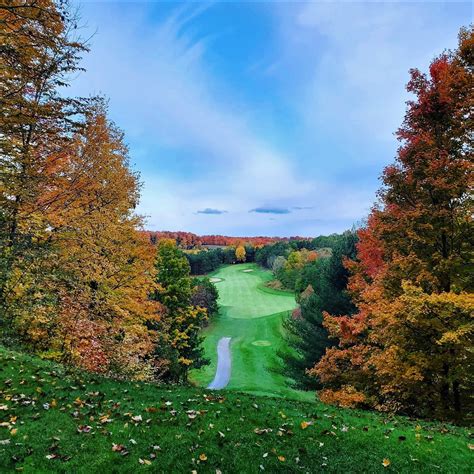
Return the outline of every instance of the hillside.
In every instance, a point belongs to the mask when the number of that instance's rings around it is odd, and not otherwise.
[[[149,384],[116,381],[67,371],[63,367],[0,348],[0,472],[129,472],[146,469],[155,472],[319,472],[447,472],[468,473],[474,470],[472,440],[467,429],[357,411],[338,409],[318,404],[255,396],[233,392],[214,392],[190,388],[161,388]]]

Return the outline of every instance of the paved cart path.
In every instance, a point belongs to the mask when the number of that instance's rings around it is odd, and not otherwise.
[[[225,388],[228,383],[230,379],[231,371],[230,341],[232,339],[229,337],[224,337],[219,340],[217,347],[217,355],[218,357],[216,373],[213,381],[208,385],[207,389],[220,389]]]

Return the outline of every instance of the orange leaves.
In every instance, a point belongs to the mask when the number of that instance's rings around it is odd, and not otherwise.
[[[361,392],[359,392],[354,388],[350,386],[344,386],[339,390],[335,390],[325,389],[319,392],[319,397],[322,402],[348,408],[355,408],[362,405],[366,402],[366,396]]]
[[[323,401],[349,406],[367,404],[378,409],[436,416],[462,416],[470,367],[465,361],[472,358],[468,348],[472,346],[474,299],[472,295],[472,281],[465,263],[472,260],[471,236],[473,231],[471,192],[472,161],[468,162],[464,150],[469,148],[471,141],[467,117],[472,103],[473,72],[461,58],[465,53],[464,45],[473,43],[474,31],[470,28],[461,33],[459,50],[435,59],[430,66],[429,76],[413,69],[408,89],[416,94],[416,99],[409,103],[404,122],[398,133],[401,143],[396,163],[387,167],[383,175],[384,188],[379,192],[380,204],[371,211],[366,227],[358,231],[357,260],[344,263],[352,273],[348,287],[357,308],[357,314],[350,317],[325,315],[324,323],[331,336],[339,340],[339,347],[332,347],[309,373],[318,376],[325,387],[320,396]]]
[[[300,424],[301,429],[305,430],[306,429],[314,423],[312,421],[306,422],[308,421],[302,421]]]

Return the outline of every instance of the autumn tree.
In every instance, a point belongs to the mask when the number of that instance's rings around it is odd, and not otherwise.
[[[216,315],[218,311],[218,292],[217,288],[215,284],[211,282],[209,278],[196,278],[193,282],[193,286],[191,299],[191,303],[194,307],[198,306],[207,310],[207,314],[209,318],[210,318]]]
[[[244,246],[242,245],[238,245],[235,250],[235,257],[238,263],[239,262],[245,262],[246,258],[246,251]]]
[[[157,358],[167,360],[167,368],[161,377],[174,382],[186,382],[189,369],[198,368],[209,362],[203,357],[203,350],[201,346],[202,339],[199,334],[200,329],[207,319],[207,310],[199,306],[192,306],[191,301],[193,291],[188,260],[176,246],[175,241],[170,239],[161,239],[157,245],[156,268],[156,281],[158,286],[152,297],[164,306],[164,310],[161,320],[155,327],[159,334],[160,339],[156,349]]]
[[[0,318],[2,333],[43,356],[98,372],[118,372],[135,377],[149,377],[155,360],[150,354],[154,346],[154,333],[147,328],[148,321],[159,319],[159,305],[147,298],[154,285],[154,253],[150,243],[138,232],[143,222],[133,213],[139,198],[138,176],[130,170],[127,147],[123,144],[123,135],[108,119],[104,102],[99,99],[80,101],[67,98],[59,89],[66,85],[71,74],[79,70],[78,61],[86,46],[73,38],[76,22],[66,2],[38,0],[3,2],[0,7],[0,33],[2,38],[0,80],[1,102],[0,137]]]
[[[358,262],[348,263],[353,272],[350,285],[359,311],[352,317],[326,317],[326,326],[332,335],[340,340],[339,347],[330,349],[313,371],[326,385],[321,397],[328,401],[369,405],[379,408],[428,415],[459,417],[467,409],[468,393],[472,389],[473,345],[474,333],[472,287],[473,238],[472,205],[473,137],[472,132],[474,34],[472,29],[461,29],[459,47],[455,52],[442,54],[431,63],[428,76],[412,69],[407,89],[415,95],[415,100],[409,102],[404,122],[398,133],[401,144],[395,164],[386,168],[383,175],[384,186],[380,192],[380,206],[372,212],[366,229],[359,233]]]
[[[55,347],[66,351],[66,355],[74,359],[75,365],[91,364],[92,355],[102,351],[107,362],[107,369],[114,368],[114,372],[135,373],[151,371],[151,366],[146,367],[154,344],[153,334],[147,330],[147,323],[158,318],[158,306],[147,298],[154,285],[154,248],[145,236],[138,232],[142,225],[142,219],[133,212],[138,202],[140,185],[137,174],[130,170],[128,150],[123,141],[123,134],[107,117],[106,104],[97,99],[88,112],[85,127],[81,133],[76,135],[63,160],[61,180],[51,181],[48,193],[43,193],[42,200],[48,203],[47,212],[51,224],[57,236],[58,260],[65,278],[59,301],[58,329]],[[83,328],[94,326],[90,337],[85,337]],[[72,182],[75,186],[68,186]]]
[[[51,246],[50,225],[39,197],[48,186],[48,167],[53,156],[58,156],[78,126],[82,104],[59,93],[59,87],[67,85],[67,78],[79,70],[78,61],[87,46],[73,38],[76,21],[65,2],[58,3],[51,0],[26,1],[14,0],[0,4],[0,108],[2,112],[0,118],[0,322],[6,332],[11,326],[12,318],[21,314],[47,313],[52,297],[49,281],[55,278],[51,264],[55,256]]]

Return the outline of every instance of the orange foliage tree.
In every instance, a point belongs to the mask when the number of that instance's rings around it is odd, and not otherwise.
[[[358,262],[346,262],[352,273],[349,286],[358,309],[353,317],[325,315],[325,324],[332,337],[339,341],[310,372],[318,376],[325,387],[321,394],[321,400],[351,406],[360,405],[424,415],[456,417],[469,410],[468,394],[472,388],[474,322],[473,279],[472,265],[473,259],[472,185],[473,157],[472,129],[474,36],[472,29],[462,29],[458,51],[441,55],[432,62],[428,77],[417,70],[412,70],[408,90],[416,95],[416,100],[409,102],[404,122],[398,133],[401,144],[396,163],[386,168],[383,175],[384,186],[380,192],[381,206],[373,210],[366,228],[359,231]]]
[[[0,334],[4,341],[15,339],[29,349],[48,357],[98,372],[115,371],[138,377],[148,377],[157,361],[151,356],[156,334],[148,329],[149,322],[160,317],[161,306],[147,297],[154,287],[154,250],[146,237],[137,232],[142,226],[141,219],[133,213],[139,198],[139,178],[130,169],[122,134],[107,118],[105,105],[100,99],[82,100],[70,99],[59,93],[59,87],[67,84],[67,78],[78,69],[79,55],[86,50],[85,45],[72,37],[76,22],[65,2],[54,2],[50,0],[14,1],[0,5],[0,31],[2,39],[0,54],[0,87],[1,93],[0,144]]]

